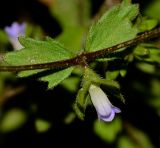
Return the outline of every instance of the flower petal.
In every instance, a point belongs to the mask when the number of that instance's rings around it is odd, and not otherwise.
[[[15,22],[9,27],[10,26],[5,27],[5,32],[7,33],[9,37],[16,37],[25,35],[26,24],[25,23],[19,24],[16,22]]]
[[[122,111],[120,109],[114,106],[112,106],[112,110],[113,109],[115,113],[120,113]]]
[[[99,119],[103,120],[104,121],[109,122],[113,120],[115,115],[115,113],[113,109],[110,114],[105,116],[102,116],[98,115]]]
[[[120,113],[121,111],[120,109],[112,105],[107,96],[100,87],[99,87],[95,85],[91,84],[90,89],[89,87],[89,91],[91,98],[91,100],[93,104],[96,109],[98,116],[98,118],[104,121],[112,121],[114,119],[115,113]]]
[[[18,50],[19,49],[23,48],[23,47],[19,42],[18,37],[20,36],[24,36],[25,35],[26,25],[25,23],[19,24],[16,22],[14,22],[10,27],[6,26],[8,27],[5,27],[5,32],[6,32],[11,43],[14,49]]]

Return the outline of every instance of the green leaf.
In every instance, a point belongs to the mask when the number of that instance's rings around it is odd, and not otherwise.
[[[19,109],[15,108],[16,109],[12,109],[7,112],[1,120],[0,125],[0,130],[3,132],[10,132],[15,130],[21,127],[26,122],[27,118],[27,116],[25,112]]]
[[[24,48],[24,49],[19,50],[19,51],[7,53],[5,56],[5,60],[7,64],[16,65],[32,64],[43,63],[52,62],[67,59],[71,57],[71,54],[59,43],[53,40],[53,42],[49,41],[40,41],[29,38],[28,38],[23,37],[19,38],[20,42]],[[31,75],[32,73],[34,71],[31,71]]]
[[[74,120],[76,118],[76,114],[73,112],[69,112],[65,118],[64,121],[65,124],[71,124]]]
[[[8,39],[7,34],[3,31],[5,30],[0,29],[0,43],[3,44],[7,44],[8,43]]]
[[[47,131],[48,131],[51,126],[51,125],[48,121],[41,119],[36,119],[35,124],[36,129],[39,133],[43,133]]]
[[[152,63],[158,63],[159,65],[160,61],[160,49],[151,44],[152,45],[148,44],[141,44],[139,45],[135,48],[133,54],[134,52],[135,58],[136,56],[138,60],[139,59],[142,61],[150,63],[154,64]]]
[[[77,91],[78,89],[78,85],[80,81],[80,78],[76,77],[70,77],[66,79],[60,84],[65,88],[65,89],[73,93]]]
[[[159,22],[155,19],[150,19],[142,18],[142,22],[140,23],[139,28],[140,32],[142,32],[150,30],[154,28],[155,28],[158,23]]]
[[[114,80],[118,77],[119,73],[119,70],[114,70],[116,71],[107,71],[106,74],[106,79],[109,80]]]
[[[158,19],[160,22],[160,14],[159,16],[160,12],[160,0],[153,0],[152,3],[149,4],[145,10],[145,15],[146,15],[152,18]]]
[[[57,72],[52,74],[46,75],[48,76],[42,76],[44,77],[40,78],[40,80],[45,81],[49,82],[48,83],[48,88],[52,88],[57,85],[62,81],[68,77],[71,73],[73,71],[73,67],[69,68],[68,68]]]
[[[113,80],[101,79],[97,80],[99,81],[95,81],[98,85],[98,83],[106,86],[109,88],[116,89],[120,89],[120,87],[119,83]]]
[[[151,91],[154,96],[159,97],[160,97],[160,90],[159,92],[160,84],[160,80],[158,79],[153,79],[151,82]],[[160,100],[159,99],[159,101],[160,101]]]
[[[146,73],[153,74],[155,71],[155,66],[147,63],[142,62],[144,63],[137,63],[136,66],[142,71]]]
[[[111,122],[112,123],[107,123],[96,120],[94,123],[94,130],[97,135],[103,140],[106,142],[110,143],[114,142],[115,138],[116,140],[117,134],[121,131],[122,127],[122,124],[120,119],[116,118],[116,119]]]
[[[152,96],[151,94],[150,97],[148,101],[148,104],[153,107],[155,107],[153,108],[157,110],[157,115],[159,113],[160,109],[160,90],[159,92],[160,84],[160,80],[158,79],[153,79],[151,82],[151,92]]]
[[[114,7],[110,10],[105,13],[97,23],[93,24],[94,25],[90,28],[89,33],[87,37],[86,46],[85,48],[87,52],[96,51],[105,48],[110,47],[119,43],[132,39],[136,36],[137,32],[137,30],[134,26],[133,28],[131,21],[137,16],[138,12],[138,5],[128,5],[121,3],[123,4]]]
[[[44,37],[44,32],[42,31],[44,31],[37,23],[37,25],[29,23],[27,23],[26,31],[25,32],[25,36],[31,37],[35,39],[43,39]]]
[[[76,54],[78,52],[79,54],[79,50],[82,48],[84,41],[84,34],[86,31],[89,23],[90,13],[90,5],[91,1],[89,0],[67,0],[67,3],[66,0],[57,0],[55,1],[57,2],[53,3],[53,7],[51,7],[51,11],[54,17],[55,18],[57,19],[59,23],[62,28],[62,32],[61,33],[56,39],[65,45],[68,49],[70,51]]]
[[[138,46],[134,49],[134,54],[138,56],[148,56],[150,52],[149,53],[149,49],[148,49],[143,46],[140,45]]]
[[[127,70],[126,69],[122,69],[121,71],[120,69],[120,75],[123,77],[125,77],[127,73]]]
[[[149,57],[144,59],[145,61],[152,62],[160,63],[160,49],[156,48],[150,48],[149,53],[150,51]]]
[[[76,54],[81,52],[84,40],[84,32],[86,32],[86,29],[83,27],[69,27],[65,30],[64,30],[62,34],[56,38],[59,41],[65,45],[66,48],[67,46],[68,51],[69,51],[76,55]]]
[[[48,37],[46,41],[40,41],[29,38],[22,37],[18,40],[20,40],[20,42],[24,47],[24,49],[19,50],[19,51],[7,53],[5,57],[5,61],[7,64],[14,65],[20,65],[33,64],[42,63],[53,62],[61,60],[68,59],[72,57],[71,53],[68,52],[61,44],[54,40]],[[46,76],[42,76],[40,79],[44,81],[48,81],[49,83],[49,88],[56,86],[59,83],[70,75],[73,69],[73,67],[72,67],[53,73]],[[20,78],[21,77],[24,77],[29,76],[45,70],[31,70],[29,71],[24,71],[19,73]]]
[[[148,105],[153,107],[156,111],[159,116],[160,108],[160,97],[153,97],[155,98],[151,97],[153,98],[147,101]]]
[[[66,0],[56,0],[56,1],[53,5],[51,10],[53,15],[55,16],[62,26],[64,30],[65,29],[69,26],[78,26],[86,24],[88,22],[90,14],[90,1],[88,0],[82,0],[78,1],[72,0],[67,0],[67,3]]]
[[[121,136],[118,141],[118,148],[134,148],[138,146],[128,137],[126,136]]]
[[[6,51],[6,46],[8,45],[9,41],[7,34],[5,33],[3,29],[0,29],[0,51],[1,53],[5,51]],[[1,62],[1,58],[0,56],[0,60]]]
[[[104,79],[102,78],[91,69],[87,68],[85,70],[85,78],[86,80],[96,84],[101,85],[101,84],[111,88],[119,89],[120,87],[118,83],[118,82],[111,80]]]

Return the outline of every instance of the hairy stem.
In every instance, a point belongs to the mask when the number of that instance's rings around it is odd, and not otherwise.
[[[122,48],[135,45],[141,42],[143,42],[152,38],[154,38],[160,36],[160,28],[156,28],[156,29],[149,31],[146,32],[140,35],[139,35],[135,38],[124,42],[108,48],[103,49],[93,52],[87,53],[83,53],[71,59],[70,59],[59,61],[47,63],[43,63],[37,64],[28,65],[10,66],[0,66],[0,71],[23,71],[27,70],[44,69],[60,69],[70,67],[70,66],[81,65],[85,66],[86,64],[98,58],[100,58],[104,57],[110,53],[111,53],[121,48]]]

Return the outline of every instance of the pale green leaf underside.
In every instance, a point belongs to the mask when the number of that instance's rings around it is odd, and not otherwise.
[[[48,82],[48,88],[52,88],[59,84],[59,83],[65,79],[70,75],[74,68],[72,67],[68,68],[66,68],[66,69],[51,73],[41,77],[40,79],[39,77],[39,80]],[[18,74],[19,77],[25,77],[31,75],[31,73],[32,72],[32,74],[35,74],[39,72],[43,72],[45,70],[33,70],[33,71],[24,71]]]
[[[86,44],[86,51],[90,52],[92,51],[96,51],[105,48],[110,47],[119,43],[126,41],[135,37],[137,33],[137,29],[136,28],[132,26],[132,22],[131,21],[137,16],[138,12],[138,5],[127,5],[127,6],[122,3],[123,4],[114,7],[110,10],[105,13],[97,23],[93,24],[94,25],[90,28],[89,33],[87,37]]]
[[[39,80],[46,81],[48,82],[48,88],[52,88],[57,85],[62,81],[68,77],[71,73],[73,69],[73,67],[72,67],[70,68],[69,68],[59,71],[55,73],[53,73],[49,75],[43,77]]]
[[[10,65],[20,65],[33,64],[42,63],[53,62],[57,61],[71,58],[71,55],[61,44],[50,38],[49,39],[48,37],[46,41],[40,41],[28,38],[21,37],[20,40],[20,42],[24,47],[25,48],[15,52],[11,52],[5,55],[5,62]],[[48,75],[46,76],[42,76],[40,79],[44,81],[48,81],[49,83],[49,88],[53,87],[69,76],[71,73],[73,68],[68,68]],[[30,70],[28,71],[24,71],[19,73],[20,78],[21,77],[24,77],[29,76],[45,70]]]

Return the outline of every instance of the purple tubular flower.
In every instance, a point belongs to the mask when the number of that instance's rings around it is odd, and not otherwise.
[[[20,36],[25,36],[26,24],[25,23],[19,24],[16,22],[15,22],[9,27],[10,26],[5,27],[5,32],[6,32],[11,43],[14,49],[18,50],[22,48],[24,47],[19,43],[18,38]]]
[[[108,122],[113,120],[115,115],[115,113],[120,113],[121,111],[120,109],[112,105],[107,96],[102,90],[101,88],[95,85],[91,84],[90,89],[89,87],[89,91],[91,98],[91,100],[93,104],[96,109],[98,116],[98,118],[104,121]]]

